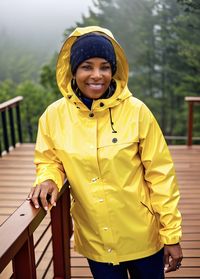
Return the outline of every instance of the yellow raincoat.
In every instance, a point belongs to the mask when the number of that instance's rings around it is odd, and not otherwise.
[[[133,97],[127,87],[128,73],[128,64],[122,49],[114,39],[109,30],[98,27],[87,27],[76,29],[65,42],[59,56],[57,66],[57,79],[58,85],[64,97],[49,106],[40,119],[35,154],[35,162],[37,169],[36,185],[48,179],[53,179],[60,189],[66,176],[69,181],[73,199],[71,210],[74,221],[74,227],[75,249],[86,257],[97,261],[118,264],[119,262],[141,258],[154,254],[162,248],[164,244],[174,244],[180,242],[181,232],[181,217],[177,207],[179,196],[173,163],[161,131],[154,117],[145,104]],[[113,76],[118,86],[113,96],[107,99],[94,100],[90,111],[73,92],[70,82],[72,77],[69,62],[70,48],[77,36],[94,31],[104,32],[112,40],[117,56],[117,73]]]

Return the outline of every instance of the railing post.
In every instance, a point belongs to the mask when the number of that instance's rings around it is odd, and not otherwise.
[[[19,251],[18,252],[14,257],[12,263],[13,261],[13,265],[14,279],[36,279],[36,274],[35,257],[34,252],[33,235],[31,235],[26,241]]]
[[[10,129],[12,144],[14,148],[16,144],[15,136],[15,132],[14,125],[13,114],[12,107],[8,109],[9,115]]]
[[[188,102],[188,128],[187,141],[187,145],[190,146],[192,145],[192,141],[193,125],[193,106],[196,102],[196,104],[200,104],[200,97],[196,96],[197,97],[193,96],[195,97],[190,96],[186,96],[184,100]]]
[[[71,234],[70,215],[70,196],[69,189],[67,186],[67,190],[63,194],[57,203],[57,205],[51,209],[51,215],[52,235],[53,255],[54,275],[54,279],[58,278],[67,279],[71,279],[70,264],[70,238]]]
[[[189,112],[187,113],[189,113],[188,118],[188,134],[187,145],[190,146],[192,145],[192,138],[193,122],[193,102],[188,102],[188,108]]]
[[[9,152],[9,143],[8,136],[6,118],[6,111],[2,111],[2,126],[3,130],[4,146],[6,151]]]
[[[18,133],[19,143],[23,143],[22,132],[21,124],[20,111],[19,102],[16,107],[16,113],[17,121],[17,125]]]

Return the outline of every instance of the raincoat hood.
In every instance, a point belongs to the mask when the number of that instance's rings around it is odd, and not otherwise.
[[[113,77],[116,82],[117,86],[115,93],[107,102],[109,107],[111,107],[117,104],[119,100],[122,100],[132,95],[127,87],[128,79],[128,64],[127,59],[123,50],[119,44],[115,39],[110,31],[107,29],[96,26],[91,26],[89,27],[79,27],[74,30],[65,41],[58,57],[56,72],[57,83],[60,90],[64,97],[66,97],[72,102],[76,102],[76,103],[80,101],[76,95],[72,93],[71,85],[71,81],[73,77],[71,71],[70,60],[70,56],[71,48],[77,37],[90,33],[96,32],[100,33],[110,39],[113,45],[116,54],[117,64],[117,71]]]

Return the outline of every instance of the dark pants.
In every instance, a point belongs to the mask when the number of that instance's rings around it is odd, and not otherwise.
[[[127,278],[136,279],[163,279],[164,277],[164,268],[163,253],[163,249],[157,253],[151,256],[136,260],[129,261],[125,262],[121,262],[119,265],[115,265],[107,263],[96,262],[88,259],[89,265],[94,278],[95,279],[129,279]]]

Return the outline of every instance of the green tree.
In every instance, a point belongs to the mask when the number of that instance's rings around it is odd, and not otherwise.
[[[177,86],[176,91],[177,95],[186,96],[200,96],[200,39],[199,35],[200,25],[200,4],[198,0],[179,0],[183,8],[182,16],[179,17],[178,22],[179,27],[178,32],[179,55],[181,57],[182,65],[180,69],[181,77],[181,85]],[[199,120],[200,116],[200,110],[196,107],[194,115],[194,136],[200,136],[200,124]]]
[[[199,13],[200,11],[200,4],[199,0],[177,0],[177,2],[181,4],[185,7],[185,11],[188,12],[195,13]]]
[[[21,113],[22,122],[23,126],[23,135],[24,141],[29,142],[35,142],[37,130],[38,122],[39,118],[44,111],[47,106],[54,101],[54,97],[50,92],[40,85],[32,82],[33,81],[26,81],[24,82],[19,84],[16,89],[16,95],[20,95],[24,97],[22,104]]]
[[[45,88],[49,91],[54,95],[55,99],[57,99],[61,97],[61,94],[58,88],[58,86],[56,80],[56,65],[58,53],[55,53],[49,62],[49,63],[44,65],[41,70],[40,75],[40,82],[44,88]]]
[[[110,29],[124,49],[128,59],[130,71],[129,78],[129,87],[135,96],[141,99],[151,108],[159,122],[165,135],[186,135],[187,109],[184,100],[184,96],[191,94],[198,94],[199,90],[199,74],[200,64],[199,37],[197,33],[199,29],[199,18],[197,10],[197,1],[155,0],[95,0],[95,9],[90,11],[88,16],[83,16],[81,22],[77,22],[75,26],[65,30],[65,36],[68,36],[71,31],[77,26],[98,25]],[[57,88],[55,78],[55,60],[43,67],[41,79],[43,85],[47,88],[51,89],[57,97]],[[189,3],[189,9],[185,9],[187,2]],[[183,6],[177,2],[184,2]]]
[[[0,81],[0,103],[2,103],[16,96],[16,85],[13,81],[9,79],[5,79],[4,81]]]

